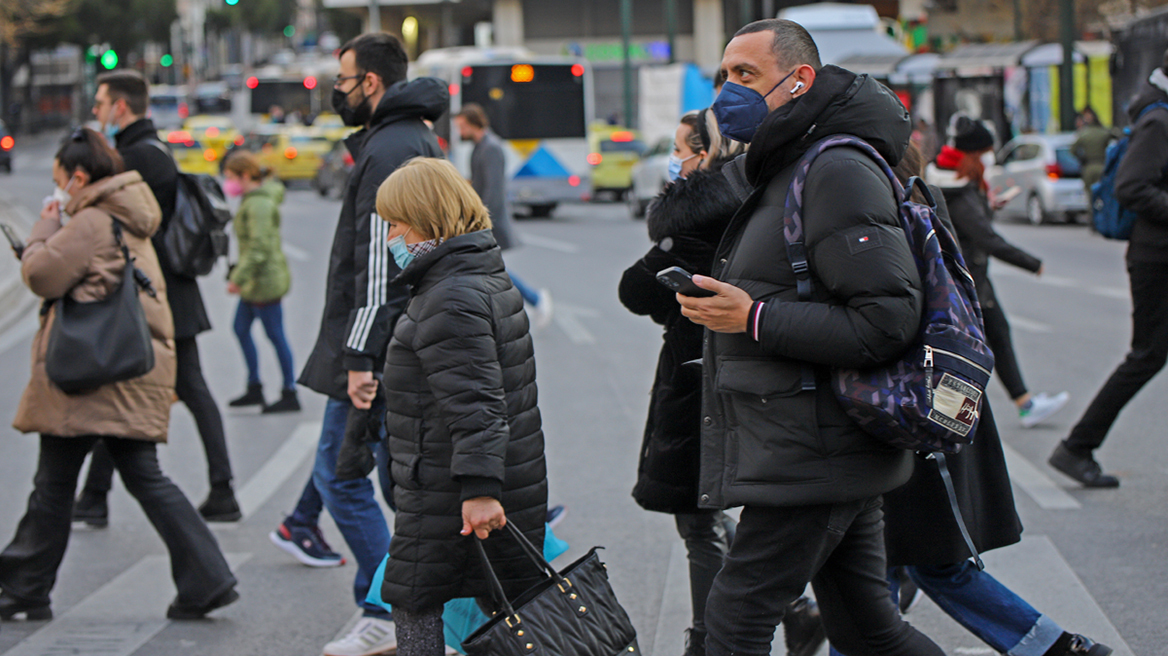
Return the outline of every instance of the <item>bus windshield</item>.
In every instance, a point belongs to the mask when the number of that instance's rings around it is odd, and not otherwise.
[[[504,139],[513,140],[530,139],[586,138],[586,129],[584,83],[582,76],[574,74],[572,64],[560,64],[504,65],[492,64],[471,66],[463,70],[462,87],[462,103],[478,103],[484,108],[489,117],[492,130]],[[523,75],[513,75],[513,68],[524,67]],[[517,82],[513,78],[531,80]]]

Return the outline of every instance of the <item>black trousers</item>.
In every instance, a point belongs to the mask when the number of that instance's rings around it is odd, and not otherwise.
[[[178,397],[191,411],[204,446],[211,485],[230,483],[233,477],[226,442],[222,417],[203,376],[196,338],[175,339],[176,361],[176,392]],[[88,491],[104,495],[111,490],[114,464],[104,444],[100,442],[94,451],[84,488]]]
[[[1168,264],[1145,262],[1129,262],[1128,267],[1133,305],[1133,330],[1130,350],[1125,359],[1107,380],[1070,434],[1064,445],[1073,452],[1084,456],[1100,447],[1119,413],[1144,385],[1160,371],[1168,360]]]
[[[715,579],[706,607],[707,653],[711,656],[769,656],[774,630],[783,618],[786,607],[800,596],[808,582],[812,583],[831,645],[850,656],[920,655],[943,656],[942,649],[902,620],[889,595],[883,539],[882,498],[878,496],[846,503],[793,507],[745,507],[723,568]]]
[[[237,583],[209,528],[180,490],[159,468],[155,443],[121,438],[90,436],[64,438],[42,434],[37,472],[25,515],[20,521],[13,540],[0,554],[0,588],[6,594],[35,605],[47,603],[69,540],[74,495],[80,470],[86,455],[100,439],[104,442],[128,490],[135,498],[166,545],[170,555],[172,576],[178,592],[176,602],[201,606]]]
[[[994,355],[994,370],[1005,387],[1011,399],[1017,399],[1025,395],[1028,391],[1021,374],[1012,342],[1011,329],[1006,316],[994,292],[992,285],[987,282],[977,290],[982,309],[987,341]]]

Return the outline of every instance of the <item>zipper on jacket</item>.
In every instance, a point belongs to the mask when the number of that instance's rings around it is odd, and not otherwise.
[[[933,347],[925,344],[924,351],[924,364],[926,376],[926,402],[931,406],[933,402],[933,386],[934,354]]]

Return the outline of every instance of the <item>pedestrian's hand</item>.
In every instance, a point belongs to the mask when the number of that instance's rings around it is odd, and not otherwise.
[[[676,298],[682,307],[682,314],[695,323],[720,333],[740,333],[746,331],[749,313],[754,300],[742,289],[707,276],[694,275],[692,279],[696,286],[716,292],[716,296],[706,297],[694,297],[677,294]]]
[[[365,410],[370,409],[376,394],[378,383],[371,371],[348,371],[348,393],[353,405],[359,409]]]
[[[60,203],[56,200],[52,200],[44,205],[40,214],[40,218],[43,220],[60,222]]]
[[[507,522],[504,510],[500,502],[492,497],[476,497],[462,502],[462,510],[463,526],[460,534],[466,536],[474,532],[479,539],[486,539],[491,531],[503,528]]]
[[[240,289],[237,284],[233,282],[229,282],[227,288],[227,292],[232,295],[240,295]]]

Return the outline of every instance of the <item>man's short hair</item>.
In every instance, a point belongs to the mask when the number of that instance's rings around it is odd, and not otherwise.
[[[386,88],[398,82],[406,79],[408,68],[408,57],[400,41],[392,35],[380,32],[363,34],[352,39],[343,45],[337,56],[341,56],[348,51],[354,51],[357,68],[363,72],[371,72],[378,75]]]
[[[791,69],[801,65],[807,65],[818,71],[822,66],[818,49],[813,39],[806,29],[797,23],[784,19],[766,19],[753,22],[741,28],[735,33],[735,37],[753,33],[768,31],[773,32],[772,49],[780,68]]]
[[[485,129],[489,127],[490,122],[488,117],[482,106],[476,103],[468,103],[463,105],[457,115],[463,119],[470,125],[478,129]]]
[[[121,70],[103,74],[97,77],[96,84],[99,89],[101,85],[106,85],[112,103],[120,99],[125,101],[131,113],[138,116],[143,116],[147,113],[149,94],[147,81],[139,72],[130,70]]]

